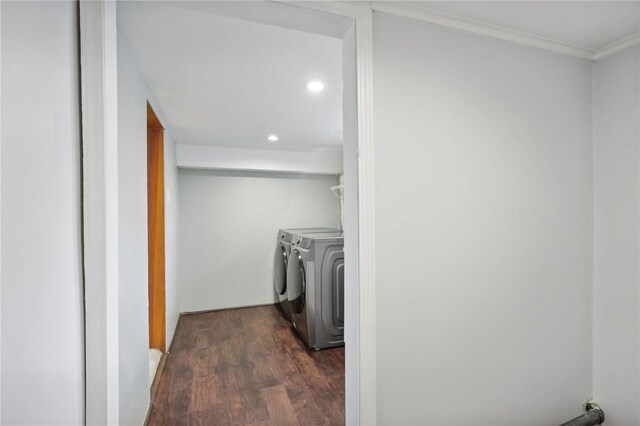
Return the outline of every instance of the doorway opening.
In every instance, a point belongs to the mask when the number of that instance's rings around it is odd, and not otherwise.
[[[161,333],[153,334],[155,324],[165,328],[165,336],[177,328],[175,318],[179,312],[197,314],[180,317],[180,322],[206,320],[205,316],[219,316],[234,325],[257,326],[256,332],[230,336],[234,343],[244,343],[260,350],[249,338],[279,335],[291,338],[277,350],[272,351],[276,358],[286,361],[279,369],[306,363],[311,358],[344,353],[334,356],[336,386],[326,402],[317,401],[315,414],[341,416],[335,423],[356,423],[360,413],[359,394],[360,347],[363,343],[358,330],[361,325],[358,297],[362,288],[361,265],[370,261],[360,256],[358,247],[369,243],[368,222],[361,219],[369,203],[368,191],[362,191],[361,182],[369,183],[368,141],[363,152],[358,150],[361,141],[370,138],[368,108],[363,109],[363,118],[356,106],[368,100],[368,59],[363,61],[360,47],[356,56],[356,20],[359,24],[357,33],[366,36],[371,14],[356,10],[337,15],[284,5],[265,3],[243,3],[247,8],[230,3],[203,3],[183,8],[173,7],[166,22],[175,25],[178,15],[189,15],[182,26],[175,31],[162,27],[162,35],[170,37],[163,45],[176,47],[175,55],[162,54],[170,59],[162,68],[166,76],[175,77],[180,81],[166,85],[154,78],[163,76],[146,71],[156,49],[145,49],[140,43],[150,39],[141,34],[143,30],[131,7],[162,9],[166,4],[151,2],[141,4],[119,3],[117,9],[117,36],[118,78],[128,76],[130,85],[118,85],[118,111],[127,111],[120,104],[129,105],[141,113],[148,98],[163,120],[158,129],[149,127],[147,136],[162,134],[162,144],[156,144],[156,167],[149,166],[149,177],[153,170],[166,176],[178,175],[177,185],[166,181],[166,195],[149,181],[150,194],[156,194],[156,216],[162,208],[168,216],[159,215],[171,229],[166,230],[166,272],[159,258],[154,263],[154,250],[149,251],[149,277],[153,280],[155,271],[166,273],[164,309],[155,310],[152,300],[157,291],[149,294],[149,343],[162,349],[171,348],[167,363],[176,356],[175,347],[167,343],[177,339],[163,338]],[[316,352],[307,347],[302,320],[293,324],[276,310],[273,298],[272,264],[275,232],[280,228],[295,229],[327,226],[334,229],[340,227],[340,209],[331,188],[339,187],[341,173],[344,181],[344,268],[338,266],[335,273],[324,274],[328,280],[337,275],[337,288],[344,288],[344,298],[326,306],[338,306],[337,320],[344,322],[344,348],[326,348],[327,352]],[[173,280],[172,243],[172,210],[166,205],[170,199],[180,203],[180,216],[178,225],[189,224],[187,212],[206,217],[204,222],[216,232],[205,233],[202,226],[189,234],[182,225],[176,227],[180,237],[177,278]],[[222,192],[234,202],[212,207],[215,217],[202,210],[182,208],[188,191],[199,192],[190,198],[195,202],[211,202],[213,198],[203,191],[196,191],[202,181],[215,191]],[[240,75],[238,69],[232,70],[226,78],[215,78],[231,61],[226,61],[218,54],[206,54],[201,51],[207,48],[227,49],[230,56],[242,60],[240,71],[257,71],[261,74],[255,79]],[[232,263],[241,267],[219,279],[212,273],[205,275],[206,282],[188,279],[196,269],[190,266],[196,259],[198,267],[208,266],[205,261],[217,267]],[[273,409],[277,398],[270,398],[273,392],[284,397],[283,389],[267,389],[273,378],[260,376],[262,369],[252,372],[254,379],[262,379],[259,399]],[[233,243],[224,246],[225,250],[185,250],[183,241],[207,238],[221,247],[219,235]],[[176,46],[174,34],[192,34],[199,28],[222,31],[221,37],[195,37],[193,53],[183,41]],[[268,303],[267,314],[276,322],[269,328],[266,321],[251,319],[250,312],[230,309]],[[342,120],[337,126],[314,123],[299,115],[304,112],[315,121],[322,115],[313,113],[314,109],[322,108],[323,99],[335,102],[337,106],[323,107],[333,124]],[[329,63],[322,54],[316,54],[300,41],[312,39],[334,59],[331,73],[323,73],[322,65]],[[139,360],[141,346],[132,343],[115,348],[120,359],[134,357]],[[207,403],[208,399],[197,393],[187,408],[202,415],[216,413],[215,407],[198,407],[199,402]],[[283,57],[279,60],[259,45],[254,46],[255,53],[248,52],[247,35],[261,43],[271,43]],[[175,95],[185,95],[187,85],[195,86],[188,97],[182,115],[175,108],[177,101],[166,89],[179,91]],[[171,72],[170,67],[185,64],[187,58],[202,61],[217,59],[214,64],[201,64],[183,72]],[[154,230],[148,231],[160,253],[164,257],[164,232],[157,222]],[[299,412],[303,407],[291,400],[287,410],[303,423],[314,413]],[[319,301],[306,296],[313,293],[305,291],[304,301],[297,292],[287,293],[288,300],[299,300],[303,308]],[[115,30],[115,6],[106,8],[110,15],[96,17],[103,20],[110,30]],[[114,388],[120,398],[113,400],[115,416],[120,405],[128,405],[128,392]],[[299,48],[295,55],[282,50],[283,43],[276,42],[285,31],[285,38]],[[235,365],[247,356],[247,351],[237,350],[229,355],[229,365]],[[313,264],[307,261],[302,285],[291,287],[306,290]],[[194,107],[193,99],[200,94],[217,94],[203,101],[201,107]],[[145,142],[136,126],[121,128],[136,135],[134,143]],[[250,99],[235,110],[229,106],[231,101],[240,102],[239,95],[249,95]],[[260,220],[243,220],[237,213],[261,214]],[[243,300],[221,304],[221,296],[236,295]],[[260,411],[260,419],[279,417],[279,412]],[[276,202],[284,209],[279,216],[268,214]],[[199,336],[226,338],[219,328],[215,335],[203,334],[198,322]],[[218,374],[214,379],[224,385],[224,380],[234,380],[234,376]],[[200,119],[200,126],[184,126],[185,119]],[[239,82],[248,82],[238,90],[227,94],[231,85]],[[207,90],[206,83],[227,82],[214,90]],[[283,64],[284,70],[269,73],[267,68]],[[264,119],[263,125],[259,117],[247,117],[253,111],[260,111]],[[114,54],[106,59],[106,65],[113,67],[116,62]],[[212,312],[220,309],[226,310],[221,315],[195,312],[206,310]],[[297,131],[306,126],[310,128],[310,138]],[[268,80],[249,90],[246,85],[264,79]],[[115,45],[107,44],[102,49],[113,54]],[[358,37],[358,45],[368,46],[366,37]],[[153,207],[149,206],[149,228],[153,222]],[[225,285],[226,292],[217,292],[214,284]],[[230,32],[243,28],[247,30],[231,38]],[[316,80],[324,84],[324,92],[316,90]],[[215,132],[211,138],[207,133],[193,130],[200,128]],[[260,279],[243,279],[257,271]],[[223,40],[223,43],[201,43],[200,40]],[[257,65],[247,66],[248,59],[259,60]],[[157,167],[161,160],[161,151],[165,154],[163,168]],[[307,240],[295,241],[301,251]],[[201,376],[195,374],[189,384],[194,385]],[[257,284],[258,291],[251,291],[246,286]],[[135,304],[143,312],[143,303],[136,299]],[[156,174],[156,182],[162,185],[162,175]],[[263,107],[257,108],[257,102],[268,100]],[[121,412],[120,421],[125,422],[127,413]],[[282,111],[293,111],[281,120]],[[161,401],[152,402],[152,409],[161,405]],[[294,383],[308,383],[309,376]],[[224,133],[229,129],[247,134]],[[159,313],[161,321],[157,322],[153,312]],[[232,397],[246,402],[242,397],[244,393]],[[322,209],[313,207],[320,202],[324,203]],[[94,53],[89,45],[83,52]],[[215,25],[208,25],[207,21],[216,19]],[[268,235],[262,235],[263,228],[268,228]],[[248,410],[237,410],[241,417]],[[266,223],[275,217],[278,223]],[[138,100],[147,93],[144,103]],[[316,367],[315,371],[332,372]],[[251,387],[257,381],[246,381]],[[231,318],[236,314],[243,314],[240,318]],[[134,401],[136,410],[142,405]],[[280,80],[284,88],[275,85]],[[266,241],[266,247],[256,245]],[[242,233],[251,231],[248,238]],[[209,357],[215,362],[215,353]],[[253,192],[247,196],[246,188]],[[249,373],[239,373],[243,378]],[[275,379],[288,377],[280,375]]]

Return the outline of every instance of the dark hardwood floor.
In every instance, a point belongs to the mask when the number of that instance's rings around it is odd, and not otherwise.
[[[149,415],[148,426],[168,425],[335,425],[344,424],[344,348],[329,349],[317,352],[307,350],[275,305],[184,315],[180,320],[171,351],[168,356]]]

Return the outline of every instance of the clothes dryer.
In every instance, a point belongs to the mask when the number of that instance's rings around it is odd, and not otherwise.
[[[291,317],[287,299],[286,277],[287,271],[287,263],[291,245],[292,238],[308,234],[319,234],[340,232],[336,229],[332,228],[302,228],[282,229],[278,230],[275,252],[274,253],[274,264],[273,273],[274,289],[279,306],[288,319]]]
[[[293,235],[287,266],[287,300],[292,323],[298,333],[310,348],[317,350],[344,344],[344,239],[341,232]]]

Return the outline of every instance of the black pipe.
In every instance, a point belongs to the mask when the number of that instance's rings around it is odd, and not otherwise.
[[[605,418],[603,410],[595,403],[587,403],[585,407],[585,412],[584,414],[566,422],[559,426],[592,426],[599,425],[604,423]]]

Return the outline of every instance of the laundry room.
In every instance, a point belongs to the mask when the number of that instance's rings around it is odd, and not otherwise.
[[[121,394],[121,410],[135,418],[142,386],[151,387],[150,424],[160,424],[175,413],[172,389],[186,387],[193,394],[182,415],[202,411],[199,402],[217,395],[215,404],[224,404],[227,422],[244,424],[263,419],[267,406],[248,402],[229,408],[228,401],[265,398],[265,391],[286,399],[293,417],[300,411],[331,423],[344,423],[345,223],[345,185],[354,173],[343,166],[356,159],[345,155],[345,135],[353,134],[353,93],[353,58],[344,52],[343,37],[353,23],[346,18],[275,4],[218,2],[122,2],[117,4],[120,204],[120,234],[126,249],[120,252],[121,299],[129,306],[121,312],[122,352],[131,355],[121,361],[133,372]],[[141,306],[148,306],[148,321],[141,321]],[[142,368],[142,353],[148,350],[148,368]],[[148,293],[134,284],[148,279]],[[227,373],[215,374],[222,367]]]

